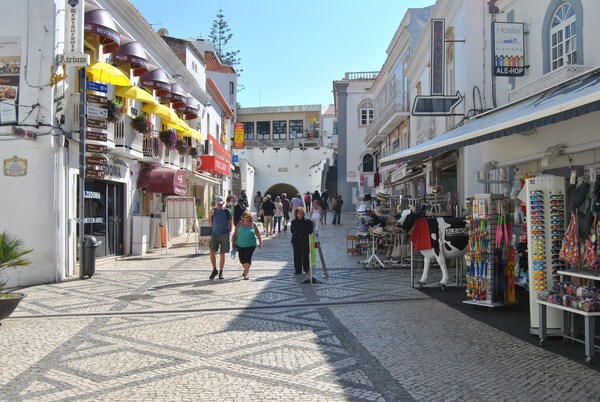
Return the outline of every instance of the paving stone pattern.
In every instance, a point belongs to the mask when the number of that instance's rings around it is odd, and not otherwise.
[[[79,401],[83,400],[232,401],[364,401],[599,400],[600,387],[595,370],[525,342],[468,317],[410,287],[409,269],[363,269],[358,262],[366,258],[346,254],[346,231],[355,223],[351,214],[343,214],[344,225],[323,225],[319,237],[331,277],[326,281],[319,269],[314,275],[322,284],[300,284],[301,277],[294,277],[289,231],[265,239],[265,248],[256,251],[249,281],[242,280],[240,264],[228,256],[224,280],[208,280],[211,269],[206,246],[196,256],[194,245],[184,244],[185,236],[174,239],[168,254],[158,251],[142,257],[119,258],[98,264],[93,278],[25,288],[27,296],[14,314],[0,325],[0,401]],[[434,268],[432,286],[440,278]]]

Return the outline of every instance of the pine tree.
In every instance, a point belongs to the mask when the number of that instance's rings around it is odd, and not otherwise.
[[[230,51],[226,51],[226,46],[233,36],[228,24],[225,20],[222,9],[219,9],[215,20],[213,20],[209,38],[215,46],[215,49],[223,64],[234,66],[240,64],[240,58],[237,56],[240,50]]]

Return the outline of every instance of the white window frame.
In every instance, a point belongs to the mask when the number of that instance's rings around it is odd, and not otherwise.
[[[569,3],[564,3],[559,6],[553,15],[549,34],[550,36],[550,43],[551,71],[555,70],[565,65],[570,65],[577,64],[577,44],[576,15],[574,7]]]

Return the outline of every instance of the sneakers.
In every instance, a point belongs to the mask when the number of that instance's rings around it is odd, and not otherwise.
[[[218,274],[219,273],[217,269],[215,268],[213,268],[213,270],[210,276],[209,275],[209,279],[211,279],[211,280],[215,278]]]
[[[220,280],[224,279],[223,272],[224,271],[219,271],[218,277]]]

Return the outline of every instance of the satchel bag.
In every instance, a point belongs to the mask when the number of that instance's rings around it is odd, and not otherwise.
[[[399,237],[396,237],[395,244],[391,254],[391,258],[393,259],[397,259],[402,257],[402,245],[400,241]]]

